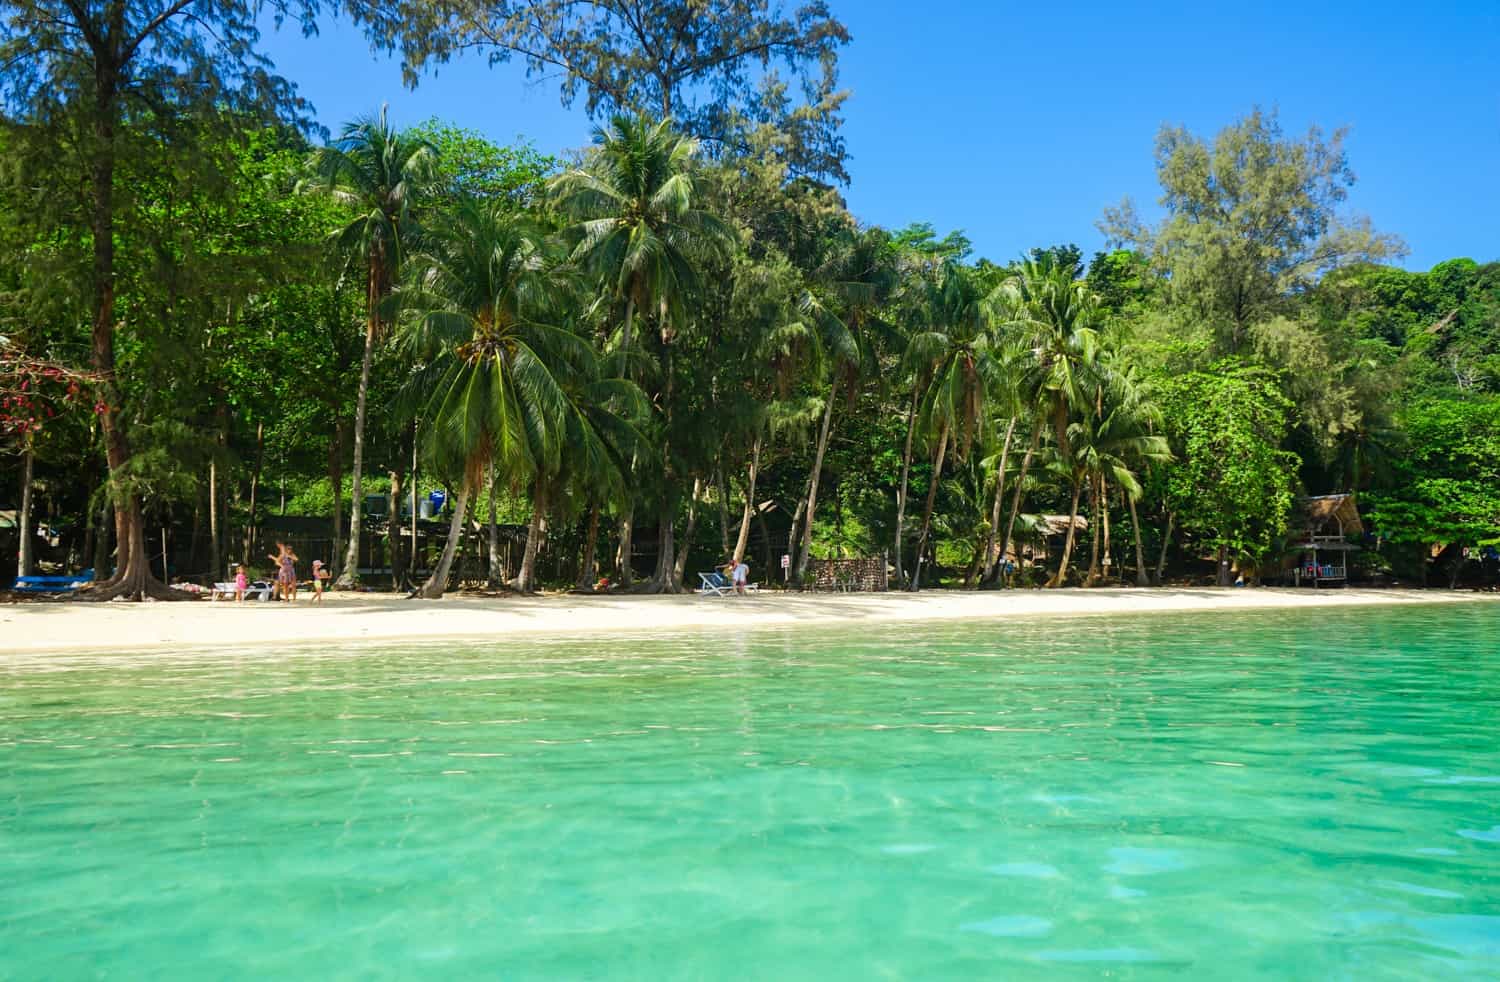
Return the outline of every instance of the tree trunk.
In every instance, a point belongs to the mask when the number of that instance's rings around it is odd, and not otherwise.
[[[830,436],[832,413],[838,390],[838,382],[836,377],[829,390],[808,487],[807,503],[800,547],[797,554],[794,577],[800,582],[804,575],[808,563],[813,535],[818,493],[822,468]]]
[[[1174,514],[1168,510],[1166,517],[1166,524],[1163,534],[1162,541],[1155,573],[1155,582],[1158,586],[1162,584],[1164,578],[1164,574],[1174,521]]]
[[[131,453],[123,422],[123,398],[117,381],[114,336],[116,321],[114,217],[113,181],[115,174],[115,129],[118,112],[118,65],[97,64],[93,107],[94,155],[90,169],[90,228],[92,240],[92,284],[95,292],[91,341],[91,367],[98,377],[99,418],[104,439],[112,489],[119,560],[113,576],[79,595],[82,600],[108,600],[119,596],[138,601],[148,596],[164,600],[189,599],[190,595],[169,589],[152,575],[146,551],[140,500],[124,479]]]
[[[596,502],[591,505],[588,525],[585,540],[585,548],[575,589],[582,591],[591,591],[597,581],[597,543],[600,524],[600,505]]]
[[[738,535],[732,556],[734,563],[738,564],[744,555],[748,544],[750,522],[755,510],[755,497],[762,443],[761,439],[758,435],[753,444],[750,464],[748,472],[743,513]]]
[[[220,503],[223,496],[218,478],[218,458],[227,444],[227,412],[222,400],[216,408],[217,426],[215,455],[210,458],[209,507],[210,531],[210,564],[213,569],[211,582],[227,576],[229,572],[224,560],[225,541],[220,519]]]
[[[934,509],[937,491],[940,484],[945,457],[949,431],[949,423],[945,422],[940,430],[939,441],[936,453],[933,473],[924,509],[923,523],[919,534],[917,550],[914,559],[913,577],[909,588],[913,593],[921,589],[921,574],[930,532],[931,519]]]
[[[1056,577],[1048,585],[1053,588],[1062,587],[1066,582],[1067,574],[1071,561],[1071,556],[1076,537],[1076,522],[1082,489],[1082,482],[1074,480],[1068,527],[1065,540],[1064,550]]]
[[[338,564],[342,561],[344,553],[343,530],[343,499],[342,482],[343,424],[342,420],[335,420],[332,436],[330,440],[328,468],[333,499],[333,511],[331,525],[332,539],[331,572],[338,577],[341,568]]]
[[[1002,516],[1003,496],[1007,463],[1014,430],[1017,420],[1013,417],[1008,423],[1003,442],[1001,455],[996,475],[996,482],[990,523],[984,546],[983,581],[992,580],[997,559],[994,549]]]
[[[1089,489],[1091,520],[1090,537],[1091,541],[1090,562],[1084,585],[1091,587],[1097,584],[1100,577],[1100,553],[1101,535],[1100,513],[1102,494],[1102,478],[1090,478]]]
[[[1043,423],[1039,420],[1034,427],[1031,441],[1023,458],[1012,499],[1012,503],[1000,552],[1001,559],[1010,552],[1013,542],[1014,528],[1019,515],[1024,489],[1024,483],[1040,441]]]
[[[681,584],[684,578],[695,531],[696,521],[696,506],[702,490],[702,483],[700,478],[695,478],[692,496],[690,500],[686,528],[675,558],[674,569],[675,582]]]
[[[209,520],[209,564],[211,571],[210,582],[216,582],[228,572],[222,567],[219,542],[217,460],[215,456],[210,456],[209,477],[207,489]]]
[[[1137,585],[1143,587],[1149,586],[1150,582],[1145,565],[1140,526],[1135,498],[1127,492],[1127,500],[1129,505],[1134,536],[1135,558],[1137,577]]]
[[[717,464],[715,477],[719,511],[721,540],[721,548],[720,555],[727,556],[731,554],[730,545],[728,498],[728,488],[721,461]]]
[[[773,566],[772,546],[768,527],[761,512],[757,510],[755,514],[755,521],[760,533],[762,546],[763,568],[766,571],[763,578],[766,582],[770,580]]]
[[[528,593],[535,591],[535,573],[537,558],[542,547],[547,528],[546,517],[549,489],[547,480],[539,474],[536,480],[532,515],[530,520],[521,567],[513,587],[519,592]]]
[[[983,567],[986,545],[982,540],[975,548],[972,559],[964,574],[963,585],[966,589],[974,587]]]
[[[91,566],[97,571],[98,567],[92,565],[93,558],[96,554],[96,543],[98,532],[98,522],[92,504],[96,492],[91,492],[85,499],[85,517],[84,535],[78,559],[78,568],[87,568]]]
[[[447,537],[439,562],[419,591],[419,595],[425,599],[440,599],[445,593],[456,549],[463,532],[463,526],[471,490],[469,478],[465,477],[461,484],[458,499],[453,510]]]
[[[24,452],[20,496],[20,513],[18,519],[19,542],[18,549],[17,576],[30,576],[32,571],[35,535],[32,526],[33,490],[34,478],[34,435],[28,433]]]
[[[633,558],[634,504],[633,500],[628,502],[620,521],[619,541],[616,554],[616,564],[621,586],[626,589],[632,586],[634,581]]]
[[[112,550],[113,512],[107,486],[101,489],[101,499],[94,548],[93,565],[96,580],[107,579],[112,572],[110,560]]]
[[[264,423],[258,423],[256,433],[256,456],[252,471],[248,504],[248,518],[242,545],[241,564],[249,567],[251,550],[255,547],[257,535],[257,517],[259,481],[264,463]]]
[[[918,395],[917,387],[914,385],[908,413],[908,423],[903,454],[903,463],[900,484],[898,490],[894,540],[893,563],[899,587],[905,587],[907,582],[903,564],[904,519],[907,501]]]
[[[658,528],[659,535],[657,565],[651,584],[651,591],[676,594],[682,592],[681,580],[674,575],[676,555],[675,542],[675,521],[677,504],[670,491],[676,486],[671,447],[671,433],[673,417],[673,397],[675,376],[674,361],[674,348],[669,330],[666,301],[662,299],[658,320],[662,347],[663,389],[661,404],[664,424],[662,431],[662,473],[667,491]]]
[[[490,589],[496,589],[501,586],[502,581],[496,501],[497,484],[494,465],[491,463],[488,485],[488,562],[487,585]]]
[[[1111,570],[1115,567],[1111,553],[1112,545],[1112,534],[1110,517],[1109,494],[1106,480],[1101,476],[1100,481],[1100,515],[1103,539],[1102,543],[1103,565],[1101,571],[1101,581],[1107,581]]]
[[[399,507],[401,502],[402,472],[398,469],[388,470],[389,486],[387,494],[387,515],[386,530],[387,548],[391,571],[391,583],[393,591],[400,592],[405,588],[408,581],[402,545],[402,526],[399,514]]]
[[[1220,546],[1217,553],[1216,584],[1221,587],[1228,587],[1233,583],[1230,574],[1227,547]]]
[[[418,555],[418,537],[419,525],[417,422],[410,427],[410,468],[409,491],[409,545],[403,552],[401,574],[396,587],[398,591],[411,588],[416,574]]]
[[[675,541],[675,525],[676,509],[673,503],[665,503],[660,514],[658,530],[658,548],[657,565],[650,584],[651,592],[672,593],[681,593],[680,581],[673,577],[676,556]]]
[[[374,263],[372,259],[371,280],[371,297],[367,314],[367,328],[361,364],[361,373],[357,396],[351,477],[351,514],[349,526],[349,542],[337,583],[339,589],[352,589],[358,582],[358,568],[362,529],[362,480],[368,391],[378,320]],[[424,584],[423,591],[427,595],[428,586]]]

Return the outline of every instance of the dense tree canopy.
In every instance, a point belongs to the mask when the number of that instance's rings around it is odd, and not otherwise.
[[[1254,112],[1211,137],[1167,127],[1157,139],[1164,219],[1146,228],[1126,206],[1103,218],[1116,247],[1086,262],[1076,245],[1041,245],[1014,259],[976,257],[962,231],[861,224],[826,180],[843,177],[834,79],[845,30],[822,3],[678,2],[351,5],[377,45],[402,49],[414,74],[470,45],[564,70],[563,98],[583,97],[601,122],[594,143],[566,165],[526,142],[504,147],[435,119],[406,128],[377,111],[320,142],[298,124],[306,109],[257,53],[250,7],[122,1],[96,8],[14,2],[6,8],[0,223],[0,458],[25,523],[17,567],[92,565],[117,574],[95,595],[170,596],[158,582],[222,580],[230,562],[254,563],[280,535],[354,582],[440,595],[455,583],[520,589],[609,583],[670,592],[731,556],[811,582],[829,557],[886,556],[898,584],[996,586],[1278,577],[1291,566],[1299,495],[1355,492],[1372,530],[1355,562],[1365,573],[1462,581],[1494,574],[1482,559],[1499,534],[1500,265],[1460,257],[1423,272],[1389,266],[1401,243],[1343,210],[1353,174],[1339,133],[1287,137],[1271,114]],[[62,534],[38,553],[33,512]],[[799,102],[778,69],[804,84]]]

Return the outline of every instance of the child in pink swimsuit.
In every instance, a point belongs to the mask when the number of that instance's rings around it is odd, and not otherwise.
[[[247,578],[243,566],[237,565],[235,579],[235,598],[236,602],[240,602],[244,600],[248,585]]]

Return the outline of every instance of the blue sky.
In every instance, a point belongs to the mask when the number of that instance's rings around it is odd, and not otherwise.
[[[1491,0],[1463,0],[1427,5],[1376,2],[1255,5],[1080,3],[1044,5],[978,0],[830,0],[855,38],[841,56],[841,81],[851,91],[846,124],[852,182],[846,193],[851,210],[864,221],[895,227],[920,220],[968,233],[980,254],[1003,262],[1032,246],[1074,241],[1090,252],[1103,244],[1094,224],[1103,208],[1129,194],[1148,216],[1157,197],[1151,142],[1161,123],[1181,124],[1206,135],[1258,105],[1278,108],[1287,131],[1350,126],[1348,148],[1357,180],[1348,208],[1405,239],[1411,251],[1404,265],[1418,270],[1455,256],[1500,260],[1500,5]],[[327,23],[318,37],[304,40],[293,28],[266,33],[263,46],[331,128],[386,101],[400,125],[438,116],[505,142],[521,135],[552,153],[587,144],[592,125],[579,109],[562,109],[555,80],[527,80],[520,65],[489,67],[477,56],[448,64],[413,90],[403,88],[398,63],[372,55],[360,32],[343,23]]]

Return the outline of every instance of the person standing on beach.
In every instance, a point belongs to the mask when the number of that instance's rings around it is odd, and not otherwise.
[[[314,560],[312,564],[312,578],[314,593],[314,603],[321,603],[324,593],[324,585],[330,574],[321,560]]]
[[[235,565],[235,602],[243,602],[248,586],[247,577],[243,565]]]
[[[735,593],[739,595],[747,595],[747,588],[749,568],[745,560],[742,558],[733,565],[732,578]]]
[[[296,555],[289,546],[282,542],[277,541],[278,554],[269,556],[277,566],[276,582],[278,594],[290,603],[295,601],[297,582],[295,570]]]

